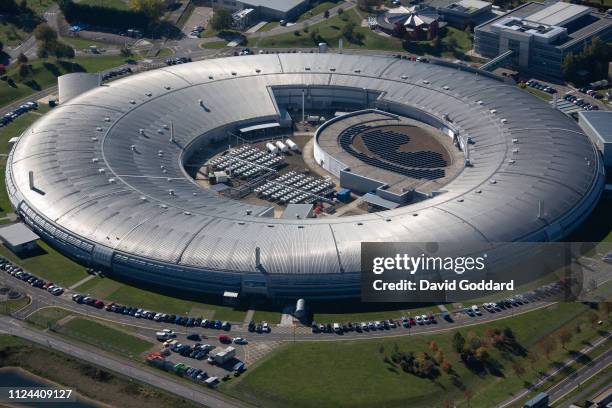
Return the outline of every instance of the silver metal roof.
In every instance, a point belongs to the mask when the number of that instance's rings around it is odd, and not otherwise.
[[[88,251],[100,247],[130,256],[213,271],[255,272],[255,247],[261,248],[261,262],[269,274],[329,274],[359,271],[361,241],[508,241],[557,237],[583,216],[601,190],[599,158],[588,138],[570,118],[514,86],[455,68],[390,58],[324,54],[283,54],[224,58],[163,68],[114,81],[71,100],[50,112],[25,131],[8,159],[7,188],[13,204],[52,235]],[[185,147],[227,125],[243,126],[279,115],[268,86],[308,84],[376,89],[386,101],[412,106],[442,118],[445,113],[452,117],[454,126],[474,140],[470,153],[473,164],[443,188],[446,192],[428,200],[389,211],[348,217],[307,219],[270,219],[246,214],[260,214],[262,208],[227,199],[197,186],[181,166]],[[29,190],[28,171],[33,171],[37,191]],[[546,214],[538,219],[539,201],[545,202]],[[175,142],[171,142],[168,128],[172,120]]]
[[[602,143],[612,143],[612,111],[580,111],[578,114],[580,118],[578,123],[586,123],[595,132]]]

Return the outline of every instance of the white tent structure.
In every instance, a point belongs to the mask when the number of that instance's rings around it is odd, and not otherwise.
[[[407,28],[427,28],[433,21],[437,20],[437,16],[427,13],[422,9],[417,6],[405,7],[407,6],[401,6],[387,11],[384,17],[387,23],[394,25],[400,24]]]

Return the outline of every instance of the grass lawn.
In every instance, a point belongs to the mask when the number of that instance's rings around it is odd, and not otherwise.
[[[342,28],[349,20],[356,24],[355,32],[360,32],[363,36],[363,40],[359,43],[344,40],[344,47],[352,49],[373,49],[395,51],[403,51],[402,43],[398,38],[380,36],[368,28],[360,26],[361,19],[355,10],[349,10],[341,16],[337,15],[319,23],[310,26],[308,34],[302,31],[291,33],[286,33],[260,39],[258,43],[258,47],[265,47],[269,48],[273,47],[290,48],[316,47],[320,41],[324,41],[331,47],[337,47],[338,41],[342,36],[341,32]],[[319,36],[313,40],[310,34],[311,30],[316,30]]]
[[[46,307],[38,310],[26,318],[27,322],[46,329],[51,327],[55,324],[60,320],[72,314],[69,310],[53,307]]]
[[[77,57],[72,62],[64,61],[60,61],[51,58],[47,60],[34,60],[30,62],[33,72],[27,77],[23,79],[19,77],[16,66],[11,68],[7,73],[16,81],[16,87],[11,87],[4,81],[0,82],[0,106],[5,105],[17,99],[25,97],[31,94],[56,84],[56,78],[61,75],[71,72],[97,72],[124,64],[130,60],[119,56],[103,56],[95,57],[93,56],[89,57]]]
[[[227,43],[227,42],[222,40],[220,41],[207,42],[200,44],[201,49],[202,48],[207,49],[220,49],[225,47]]]
[[[168,48],[161,48],[158,53],[157,56],[158,57],[168,57],[174,55],[174,51],[172,49]]]
[[[438,57],[443,57],[453,59],[470,59],[464,54],[472,48],[472,35],[462,30],[448,26],[440,31],[440,42],[436,47],[431,41],[405,41],[405,49],[410,52],[415,54],[422,55],[426,54]]]
[[[342,1],[337,0],[335,1],[322,1],[316,5],[311,9],[307,11],[300,16],[297,21],[300,22],[308,19],[314,16],[324,12],[336,6]]]
[[[22,297],[18,299],[11,299],[5,300],[0,302],[0,314],[9,314],[26,306],[30,303],[30,297]]]
[[[65,43],[75,49],[80,50],[89,49],[90,46],[95,46],[99,49],[104,49],[109,47],[109,44],[101,41],[87,39],[76,36],[72,37],[73,36],[65,36],[61,38],[61,42]]]
[[[90,344],[103,349],[125,355],[125,354],[136,356],[148,350],[153,347],[153,343],[134,336],[128,333],[129,330],[123,330],[122,326],[88,318],[83,315],[78,314],[65,309],[53,307],[49,307],[38,310],[26,319],[27,322],[42,328],[48,328],[65,336],[70,337],[82,342]],[[64,319],[67,319],[64,322],[58,323]],[[66,318],[72,316],[69,320]]]
[[[0,24],[0,41],[6,46],[15,46],[27,39],[29,34],[13,24],[2,21]]]
[[[0,366],[7,367],[20,367],[34,374],[77,390],[80,394],[104,403],[108,406],[127,408],[164,408],[168,407],[179,408],[193,408],[197,406],[182,398],[145,384],[136,381],[94,365],[57,352],[13,336],[0,335]]]
[[[2,177],[2,181],[0,184],[0,217],[4,217],[8,213],[13,211],[6,189],[6,185],[4,181],[6,165],[6,157],[0,157],[0,177]]]
[[[109,8],[113,8],[121,10],[128,10],[129,8],[127,2],[122,0],[79,0],[78,3]]]
[[[470,408],[488,408],[510,396],[550,367],[568,358],[569,352],[559,346],[546,358],[536,345],[542,338],[551,336],[564,326],[575,333],[565,347],[569,351],[581,349],[587,341],[597,335],[597,330],[610,330],[609,318],[603,326],[594,327],[588,322],[589,307],[578,303],[561,303],[553,306],[489,324],[458,330],[468,339],[470,331],[484,339],[486,328],[511,328],[520,346],[533,351],[534,361],[530,360],[520,352],[488,347],[490,366],[483,371],[471,369],[464,365],[452,346],[453,331],[427,335],[416,335],[392,339],[346,341],[342,342],[299,342],[286,345],[253,367],[243,376],[231,384],[222,386],[221,390],[235,396],[266,406],[314,407],[319,406],[352,407],[368,407],[375,404],[387,407],[432,407],[441,405],[446,398],[452,400],[460,407],[466,407],[463,390],[467,388],[473,392]],[[449,374],[441,371],[436,379],[427,379],[403,372],[400,367],[384,361],[385,355],[391,356],[396,351],[428,352],[430,341],[434,341],[455,370]],[[526,370],[520,377],[514,373],[511,366],[517,362]],[[296,387],[296,384],[308,384],[308,387]],[[580,333],[575,331],[580,323]]]
[[[63,256],[40,239],[38,243],[40,251],[26,258],[19,258],[5,247],[0,245],[0,255],[4,256],[22,267],[26,270],[44,279],[61,285],[67,287],[90,275],[86,274],[85,267],[84,267]]]
[[[28,7],[32,10],[38,15],[42,16],[47,9],[53,4],[55,3],[55,0],[26,0],[27,2]]]
[[[253,316],[253,322],[261,322],[265,321],[271,324],[276,324],[280,323],[282,314],[280,310],[279,311],[267,310],[256,310]]]
[[[534,88],[530,87],[526,87],[525,90],[533,95],[537,96],[538,98],[542,99],[547,102],[552,100],[553,96],[550,94]]]
[[[152,348],[154,344],[150,342],[97,322],[87,319],[79,317],[75,317],[61,326],[58,332],[64,335],[109,351],[117,352],[121,354],[127,354],[136,357]]]
[[[281,24],[277,21],[273,21],[266,23],[263,27],[258,30],[258,32],[263,32],[268,31],[279,26]]]
[[[101,278],[97,277],[79,286],[76,290],[80,293],[88,294],[92,296],[126,305],[131,305],[147,309],[165,313],[198,316],[236,322],[242,322],[246,312],[221,305],[202,303],[196,301],[181,299],[155,292],[142,289],[123,283],[106,278]]]
[[[34,111],[22,115],[6,126],[1,128],[0,129],[0,154],[8,154],[8,142],[11,138],[20,136],[29,126],[42,116]]]

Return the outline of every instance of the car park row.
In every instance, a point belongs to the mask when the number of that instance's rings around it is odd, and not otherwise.
[[[62,287],[51,282],[46,281],[26,272],[20,267],[13,264],[5,258],[0,257],[0,269],[13,276],[27,283],[32,286],[48,292],[56,296],[60,295],[65,291]]]
[[[32,110],[36,110],[38,107],[38,103],[34,101],[30,101],[21,105],[17,108],[7,113],[0,118],[0,128],[6,126],[20,116]]]
[[[448,311],[444,311],[436,315],[432,313],[418,315],[413,317],[409,316],[403,316],[399,319],[390,319],[377,321],[361,322],[333,323],[320,324],[313,321],[311,327],[313,333],[334,333],[340,335],[350,332],[362,333],[391,330],[401,327],[408,329],[415,326],[424,326],[438,323],[437,316],[450,323],[455,322]],[[560,294],[566,287],[568,282],[560,281],[541,286],[529,292],[498,300],[497,302],[486,302],[482,304],[482,308],[487,312],[491,314],[513,309],[532,302],[541,301],[551,296]],[[473,318],[484,315],[479,306],[473,305],[456,312],[455,315],[464,315]]]

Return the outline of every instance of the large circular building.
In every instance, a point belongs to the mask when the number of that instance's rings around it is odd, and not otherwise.
[[[321,54],[278,54],[216,59],[159,69],[108,83],[62,104],[29,128],[15,145],[8,160],[6,182],[12,204],[24,221],[54,247],[85,264],[105,268],[119,277],[179,289],[220,295],[225,290],[283,298],[329,298],[359,296],[360,243],[365,241],[490,242],[559,240],[573,230],[593,210],[603,187],[603,170],[597,150],[573,121],[544,102],[491,75],[459,66],[421,63],[392,58]],[[201,187],[185,172],[184,165],[191,155],[236,129],[279,119],[280,109],[297,109],[326,107],[349,112],[373,108],[439,129],[460,147],[468,162],[436,188],[429,198],[392,210],[354,216],[307,219],[281,219],[261,216],[265,208],[226,198]],[[335,150],[319,145],[318,137],[313,152],[318,162],[333,174],[344,169],[331,167]]]

